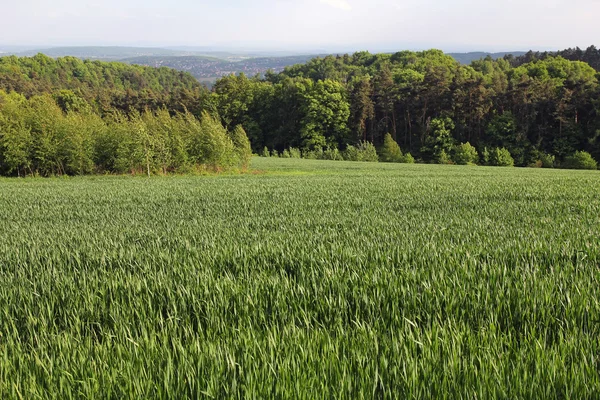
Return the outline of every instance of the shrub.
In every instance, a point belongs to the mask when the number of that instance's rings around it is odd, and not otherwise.
[[[263,149],[263,150],[261,154],[262,157],[268,157],[266,158],[270,157],[270,152],[268,148],[268,147],[265,146]]]
[[[300,159],[301,157],[301,152],[299,149],[291,147],[289,150],[290,158]]]
[[[541,161],[542,167],[543,168],[554,168],[555,164],[555,156],[550,154],[545,153],[541,153],[540,156],[539,160]]]
[[[346,149],[343,154],[343,158],[348,161],[378,162],[379,158],[375,146],[371,143],[366,141],[364,142],[360,142],[358,146],[349,145]]]
[[[250,142],[245,131],[241,125],[237,125],[233,130],[230,135],[234,145],[234,151],[237,157],[240,168],[246,169],[249,165],[252,155],[252,151]]]
[[[348,161],[360,161],[360,154],[358,148],[354,146],[350,145],[349,144],[343,154],[344,159]]]
[[[281,154],[281,158],[291,158],[291,157],[290,153],[288,149],[285,149]]]
[[[478,163],[479,159],[479,155],[475,147],[468,142],[467,143],[463,143],[455,147],[453,160],[456,164],[461,165],[473,165]]]
[[[446,152],[445,150],[442,150],[438,152],[435,157],[435,162],[438,164],[452,164],[452,161],[450,157]]]
[[[482,153],[482,154],[481,158],[483,165],[490,165],[490,153],[486,146]]]
[[[369,162],[378,162],[379,158],[375,146],[371,143],[366,141],[360,143],[358,147],[359,151],[361,155],[360,157],[360,161]]]
[[[317,147],[312,150],[305,150],[302,156],[306,159],[318,160],[323,158],[323,150],[321,147]]]
[[[327,160],[343,160],[343,156],[342,155],[336,147],[328,147],[322,154],[322,159]]]
[[[505,148],[494,148],[489,151],[486,147],[483,152],[483,156],[484,164],[491,166],[510,166],[510,167],[514,166],[514,160],[511,155],[509,151]]]
[[[273,149],[271,153],[271,157],[276,158],[280,157],[279,156],[279,154],[277,150],[275,149]]]
[[[234,144],[221,122],[206,112],[203,112],[200,122],[201,130],[199,133],[200,153],[198,160],[200,164],[215,168],[220,168],[229,166],[233,164],[234,157]]]
[[[526,167],[531,168],[542,168],[543,166],[543,162],[540,160],[538,160],[533,163],[530,164]]]
[[[383,162],[401,162],[403,155],[400,147],[388,132],[385,136],[383,145],[380,150],[379,160]]]
[[[554,168],[555,164],[555,156],[550,154],[545,153],[537,150],[533,150],[530,155],[528,167],[537,168]]]
[[[590,153],[583,151],[576,151],[573,155],[566,158],[564,164],[563,162],[563,167],[570,169],[595,170],[598,168],[597,163],[592,157]]]
[[[414,158],[410,153],[406,153],[402,158],[400,162],[402,163],[413,164],[415,163],[415,159]]]

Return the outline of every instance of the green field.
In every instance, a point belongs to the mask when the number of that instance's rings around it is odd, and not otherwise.
[[[255,174],[203,177],[97,177],[0,180],[0,398],[308,398],[600,398],[600,172],[337,162],[254,158]]]

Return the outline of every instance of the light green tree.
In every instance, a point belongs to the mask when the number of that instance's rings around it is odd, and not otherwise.
[[[393,162],[397,163],[403,161],[403,154],[400,147],[397,143],[392,137],[391,134],[387,133],[384,138],[383,146],[381,148],[379,152],[379,160],[383,162]]]

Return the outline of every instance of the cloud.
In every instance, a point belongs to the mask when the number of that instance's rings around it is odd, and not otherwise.
[[[352,10],[352,6],[349,4],[347,0],[320,0],[321,2],[333,7],[336,8],[346,11],[348,11]]]

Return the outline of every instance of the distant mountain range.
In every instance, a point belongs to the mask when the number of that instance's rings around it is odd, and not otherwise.
[[[103,46],[69,47],[58,47],[43,49],[28,49],[13,47],[0,47],[0,55],[32,56],[41,53],[53,58],[71,56],[83,59],[121,62],[154,67],[167,67],[190,73],[200,81],[208,85],[212,84],[220,77],[232,74],[244,73],[251,76],[258,74],[262,75],[268,71],[281,72],[286,66],[307,63],[310,59],[327,54],[311,54],[305,55],[279,51],[271,52],[246,52],[234,53],[211,48],[193,47],[163,48]],[[448,53],[462,64],[469,64],[473,61],[490,56],[495,59],[503,57],[508,54],[519,56],[526,52],[509,52],[499,53],[471,52],[469,53]]]

